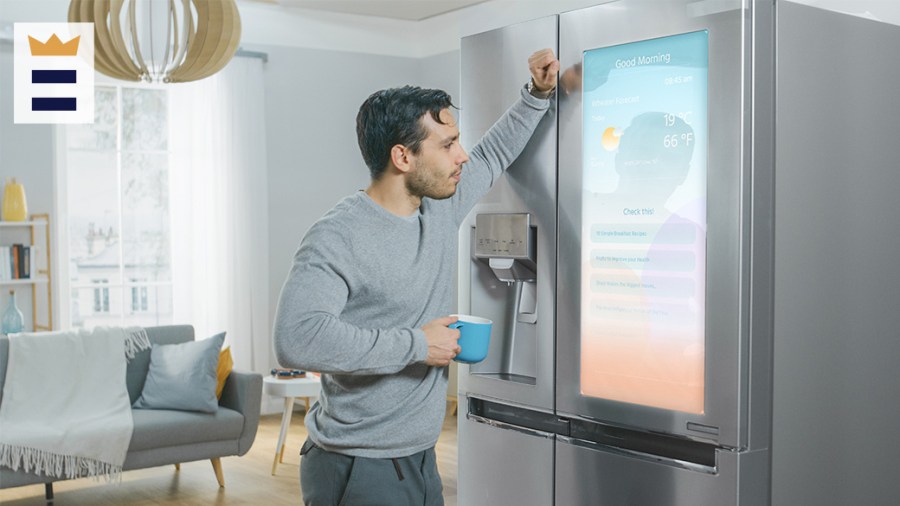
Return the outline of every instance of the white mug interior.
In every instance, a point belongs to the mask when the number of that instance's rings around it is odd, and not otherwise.
[[[454,316],[458,318],[458,321],[470,323],[481,324],[492,324],[492,320],[476,316],[460,314],[452,314],[449,316]]]

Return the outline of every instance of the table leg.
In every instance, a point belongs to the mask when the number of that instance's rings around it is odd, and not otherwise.
[[[284,408],[279,436],[276,448],[275,458],[273,464],[272,471],[272,475],[275,475],[278,462],[283,462],[283,455],[286,436],[291,420],[294,401],[294,397],[286,397],[284,400]]]

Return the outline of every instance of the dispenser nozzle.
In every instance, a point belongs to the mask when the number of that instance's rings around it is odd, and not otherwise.
[[[537,278],[534,270],[522,262],[512,258],[490,258],[488,261],[489,266],[498,279],[505,282],[509,285],[515,282],[529,281],[533,281]]]

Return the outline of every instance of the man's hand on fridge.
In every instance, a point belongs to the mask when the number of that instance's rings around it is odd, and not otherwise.
[[[546,48],[533,53],[529,58],[528,62],[532,78],[531,85],[528,90],[536,95],[545,98],[550,95],[557,83],[557,77],[560,67],[560,63],[551,48]]]

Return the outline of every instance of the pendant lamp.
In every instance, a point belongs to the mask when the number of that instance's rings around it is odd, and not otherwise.
[[[172,83],[193,81],[205,78],[221,70],[230,60],[238,49],[241,33],[241,23],[235,0],[71,0],[68,16],[69,22],[93,22],[95,32],[95,69],[108,76],[123,80]]]

